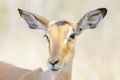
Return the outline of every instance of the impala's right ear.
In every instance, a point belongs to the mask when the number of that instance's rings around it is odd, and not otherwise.
[[[47,30],[47,29],[49,22],[48,20],[41,16],[36,15],[32,13],[19,9],[18,10],[20,15],[26,22],[31,29],[38,29]]]

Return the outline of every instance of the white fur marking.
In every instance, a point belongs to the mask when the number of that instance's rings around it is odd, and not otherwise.
[[[64,42],[64,44],[66,44],[70,36],[73,32],[73,29],[72,26],[67,34],[66,38]]]

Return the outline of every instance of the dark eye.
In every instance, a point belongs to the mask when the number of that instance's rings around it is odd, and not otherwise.
[[[76,35],[72,34],[71,33],[70,38],[74,39],[76,37],[74,36]]]
[[[82,31],[84,29],[80,28],[79,31]]]
[[[48,36],[46,35],[43,36],[47,39],[48,43],[50,40]]]
[[[70,35],[70,39],[74,39],[75,37],[75,33],[73,33]]]

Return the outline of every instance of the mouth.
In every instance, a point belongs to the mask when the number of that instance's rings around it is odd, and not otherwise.
[[[49,69],[50,70],[54,72],[57,72],[61,70],[61,68],[57,66],[51,66],[50,64]]]
[[[60,70],[61,69],[57,69],[53,68],[50,70],[55,72]]]
[[[63,66],[64,65],[61,66],[57,65],[53,65],[49,64],[48,67],[49,70],[53,72],[60,72],[62,70]]]

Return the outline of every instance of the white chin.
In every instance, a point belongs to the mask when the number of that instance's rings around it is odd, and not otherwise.
[[[52,67],[51,65],[47,67],[49,68],[49,70],[53,72],[60,72],[61,70],[61,68],[57,66]]]

